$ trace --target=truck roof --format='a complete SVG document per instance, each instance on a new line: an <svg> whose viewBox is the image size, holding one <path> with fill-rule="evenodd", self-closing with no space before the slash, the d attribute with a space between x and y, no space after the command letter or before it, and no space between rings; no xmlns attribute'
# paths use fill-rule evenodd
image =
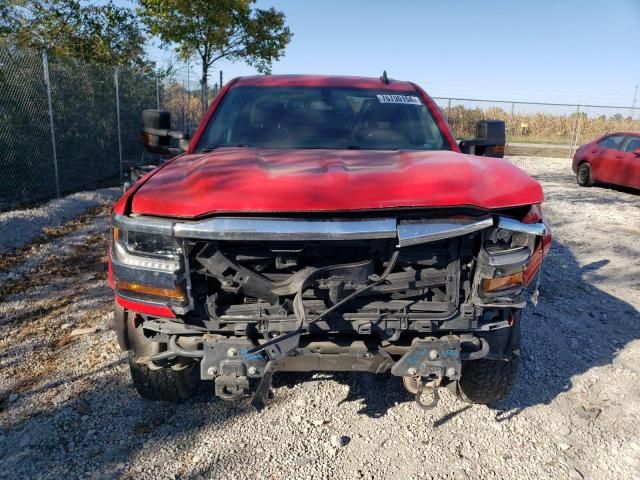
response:
<svg viewBox="0 0 640 480"><path fill-rule="evenodd" d="M380 78L372 77L344 76L320 75L257 75L255 76L238 77L235 81L234 86L259 86L300 87L304 86L313 87L346 87L409 92L415 92L416 88L411 82L389 79L389 83L383 82Z"/></svg>

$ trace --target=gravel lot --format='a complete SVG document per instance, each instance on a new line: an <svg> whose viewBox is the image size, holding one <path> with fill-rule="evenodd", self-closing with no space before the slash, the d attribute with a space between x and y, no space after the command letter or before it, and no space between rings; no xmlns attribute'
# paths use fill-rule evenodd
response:
<svg viewBox="0 0 640 480"><path fill-rule="evenodd" d="M523 361L519 381L509 399L493 407L465 405L444 391L438 408L426 414L404 392L399 379L389 376L353 375L280 376L272 404L259 415L246 405L217 402L207 387L199 397L181 406L146 402L136 395L110 325L112 298L106 282L105 259L109 194L72 215L41 214L32 219L28 211L10 213L14 223L1 223L0 292L0 478L222 478L245 479L323 478L449 479L502 478L640 479L640 193L597 187L586 189L575 186L568 160L518 157L511 160L542 181L547 196L546 209L554 230L555 243L544 268L539 305L526 311L523 326ZM8 225L18 225L42 239L8 253L6 247L25 245Z"/></svg>

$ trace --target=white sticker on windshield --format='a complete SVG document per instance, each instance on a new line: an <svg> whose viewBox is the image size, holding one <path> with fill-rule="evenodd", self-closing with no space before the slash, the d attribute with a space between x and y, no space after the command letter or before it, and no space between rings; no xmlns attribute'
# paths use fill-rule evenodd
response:
<svg viewBox="0 0 640 480"><path fill-rule="evenodd" d="M422 105L422 104L419 98L415 96L411 96L388 94L378 94L377 97L380 103L406 104L413 105Z"/></svg>

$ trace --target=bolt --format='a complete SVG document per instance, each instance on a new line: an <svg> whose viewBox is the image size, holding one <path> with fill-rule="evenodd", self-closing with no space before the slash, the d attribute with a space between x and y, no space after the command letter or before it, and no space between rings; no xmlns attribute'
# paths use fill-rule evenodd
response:
<svg viewBox="0 0 640 480"><path fill-rule="evenodd" d="M417 370L414 368L409 368L408 370L408 374L411 376L415 376L417 374Z"/></svg>
<svg viewBox="0 0 640 480"><path fill-rule="evenodd" d="M207 371L208 375L213 376L215 376L217 373L217 369L214 367L209 367Z"/></svg>
<svg viewBox="0 0 640 480"><path fill-rule="evenodd" d="M256 367L252 366L248 368L248 374L250 375L254 375L258 372Z"/></svg>
<svg viewBox="0 0 640 480"><path fill-rule="evenodd" d="M373 355L369 352L365 352L367 353L364 353L364 357L367 358L371 358L372 356Z"/></svg>
<svg viewBox="0 0 640 480"><path fill-rule="evenodd" d="M227 354L229 357L233 357L237 355L238 351L233 347L228 349Z"/></svg>
<svg viewBox="0 0 640 480"><path fill-rule="evenodd" d="M439 354L437 350L431 350L428 355L429 357L429 359L434 360L439 358Z"/></svg>
<svg viewBox="0 0 640 480"><path fill-rule="evenodd" d="M456 376L456 372L455 368L451 367L446 370L446 375L451 378L455 377Z"/></svg>

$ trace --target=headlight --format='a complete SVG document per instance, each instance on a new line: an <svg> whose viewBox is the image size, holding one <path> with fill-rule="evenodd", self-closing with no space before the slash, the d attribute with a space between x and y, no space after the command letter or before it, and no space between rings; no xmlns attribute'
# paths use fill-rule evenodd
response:
<svg viewBox="0 0 640 480"><path fill-rule="evenodd" d="M125 265L140 268L173 272L180 268L179 257L180 259L181 249L173 237L159 234L141 232L127 231L114 227L113 230L113 252L116 260Z"/></svg>
<svg viewBox="0 0 640 480"><path fill-rule="evenodd" d="M173 258L178 258L180 251L179 244L171 237L160 234L130 231L125 233L126 239L124 242L128 251L134 254L148 255L156 257Z"/></svg>
<svg viewBox="0 0 640 480"><path fill-rule="evenodd" d="M123 297L176 307L184 306L187 302L181 270L182 264L182 249L172 236L161 234L135 231L114 226L112 230L112 240L111 247L113 280L116 292Z"/></svg>

